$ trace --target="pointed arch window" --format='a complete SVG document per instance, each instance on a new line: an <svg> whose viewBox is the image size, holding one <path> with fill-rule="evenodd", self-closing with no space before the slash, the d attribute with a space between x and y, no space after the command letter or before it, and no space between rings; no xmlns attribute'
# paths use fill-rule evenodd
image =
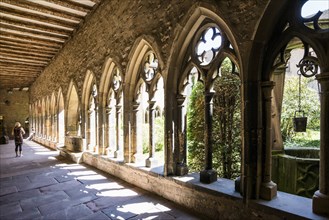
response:
<svg viewBox="0 0 329 220"><path fill-rule="evenodd" d="M158 67L158 59L155 53L151 49L144 54L138 75L137 83L135 91L135 95L133 109L135 121L135 140L136 146L134 158L135 163L145 163L145 167L152 167L164 164L164 155L163 151L164 141L164 119L162 116L156 117L156 109L160 109L158 111L162 112L164 107L164 101L163 80Z"/></svg>
<svg viewBox="0 0 329 220"><path fill-rule="evenodd" d="M97 103L97 97L98 93L97 92L97 88L96 84L93 84L89 100L88 117L88 126L89 142L88 146L89 150L91 150L95 152L97 151L97 112L98 108Z"/></svg>
<svg viewBox="0 0 329 220"><path fill-rule="evenodd" d="M122 88L123 82L123 77L121 72L118 67L115 67L112 72L111 81L108 94L106 111L107 115L108 133L107 138L108 136L108 156L116 158L122 160L123 158L123 113L122 115L123 107L123 92Z"/></svg>
<svg viewBox="0 0 329 220"><path fill-rule="evenodd" d="M196 33L194 38L190 44L185 63L182 69L182 73L178 90L177 102L178 106L178 133L179 145L175 153L177 162L176 171L177 175L183 175L187 173L187 163L192 171L200 171L200 180L205 183L210 183L217 180L217 173L222 171L228 157L218 153L218 134L217 127L227 125L224 123L217 125L219 120L223 121L228 119L224 117L215 119L217 123L214 123L215 114L224 115L216 110L224 107L219 105L221 99L226 99L227 93L223 92L224 85L215 81L231 80L231 76L235 76L234 91L231 98L238 103L231 103L235 110L238 109L239 120L241 120L240 114L240 82L237 64L237 57L233 48L226 34L221 30L219 26L211 22L206 22ZM240 148L239 146L238 151L238 165L240 170ZM228 127L224 132L223 137L229 132ZM235 129L240 130L240 124L237 124ZM215 164L219 161L223 161L221 165ZM227 146L229 152L231 146ZM217 88L220 84L220 89ZM238 135L239 140L241 135Z"/></svg>

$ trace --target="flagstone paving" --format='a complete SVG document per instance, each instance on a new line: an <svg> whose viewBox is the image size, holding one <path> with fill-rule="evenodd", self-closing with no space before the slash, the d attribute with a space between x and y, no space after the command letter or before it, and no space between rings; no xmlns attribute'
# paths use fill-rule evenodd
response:
<svg viewBox="0 0 329 220"><path fill-rule="evenodd" d="M187 210L165 199L141 189L87 165L74 163L60 156L58 152L51 150L32 141L25 141L23 147L23 157L15 157L14 146L13 140L4 145L0 145L0 220L34 219L71 220L79 219L83 220L136 219L202 219L191 210Z"/></svg>

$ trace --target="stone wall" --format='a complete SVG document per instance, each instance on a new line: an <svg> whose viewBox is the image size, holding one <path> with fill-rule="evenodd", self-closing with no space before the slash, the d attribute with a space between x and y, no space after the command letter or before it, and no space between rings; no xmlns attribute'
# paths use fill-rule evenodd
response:
<svg viewBox="0 0 329 220"><path fill-rule="evenodd" d="M75 35L65 46L61 52L50 64L36 81L31 88L31 101L33 102L47 95L51 95L52 91L57 91L60 86L65 97L71 78L77 83L80 97L85 74L90 69L96 76L98 84L102 73L102 68L108 57L115 59L121 66L124 73L129 62L129 56L133 47L134 42L141 36L146 36L150 39L154 40L161 50L161 54L165 63L167 63L171 53L174 49L172 46L175 39L189 17L189 13L199 6L203 6L209 8L221 16L230 27L238 42L247 41L251 39L258 22L268 1L264 0L230 1L231 0L219 1L214 0L200 1L192 0L184 1L170 0L172 1L152 0L124 1L115 0L111 1L103 1L94 13L88 17L86 22L80 28Z"/></svg>
<svg viewBox="0 0 329 220"><path fill-rule="evenodd" d="M11 131L14 126L16 121L20 122L26 131L26 132L28 136L28 128L25 124L25 120L29 117L29 92L27 91L12 90L12 92L7 92L7 90L1 88L0 93L0 116L3 116L3 120L4 130L0 130L0 136L4 135L8 135L11 139Z"/></svg>

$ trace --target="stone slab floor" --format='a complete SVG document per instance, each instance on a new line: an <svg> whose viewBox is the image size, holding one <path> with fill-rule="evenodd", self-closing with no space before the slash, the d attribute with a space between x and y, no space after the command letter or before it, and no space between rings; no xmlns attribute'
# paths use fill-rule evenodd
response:
<svg viewBox="0 0 329 220"><path fill-rule="evenodd" d="M77 164L67 160L59 155L59 153L44 147L31 141L25 141L23 145L23 157L15 157L14 146L14 142L10 140L8 144L0 145L0 220L6 220L29 219L48 219L61 220L90 219L94 220L111 219L202 219L198 215L156 195L150 193L84 164Z"/></svg>

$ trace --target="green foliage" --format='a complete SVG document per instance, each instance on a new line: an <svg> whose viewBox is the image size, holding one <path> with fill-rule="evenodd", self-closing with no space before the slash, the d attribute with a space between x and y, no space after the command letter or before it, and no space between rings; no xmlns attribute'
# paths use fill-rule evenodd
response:
<svg viewBox="0 0 329 220"><path fill-rule="evenodd" d="M155 120L154 125L155 123L155 151L163 151L164 149L164 117L162 116L160 117L156 117Z"/></svg>
<svg viewBox="0 0 329 220"><path fill-rule="evenodd" d="M236 76L231 74L229 63L225 60L221 73L221 77L215 80L214 87L215 93L213 101L213 167L221 177L233 179L240 175L241 147L241 122L239 78ZM188 108L187 145L188 143L188 163L190 171L201 171L204 167L205 156L204 133L204 85L199 82L194 85L190 98L190 102Z"/></svg>
<svg viewBox="0 0 329 220"><path fill-rule="evenodd" d="M150 152L149 151L149 124L147 123L143 123L142 128L142 138L143 154Z"/></svg>
<svg viewBox="0 0 329 220"><path fill-rule="evenodd" d="M293 131L293 119L296 111L296 116L302 116L302 113L297 112L299 103L299 77L291 77L285 80L284 97L282 105L281 122L281 129L283 141L285 146L289 146L293 145L300 146L304 144L309 142L313 144L317 144L316 139L308 139L313 138L312 135L301 134ZM307 129L315 131L318 131L320 127L320 106L319 97L316 90L311 88L309 85L313 80L309 78L301 77L301 110L303 110L305 115L307 118ZM309 133L312 131L308 131Z"/></svg>
<svg viewBox="0 0 329 220"><path fill-rule="evenodd" d="M205 155L204 142L204 95L203 97L204 91L204 85L198 81L194 86L190 97L188 109L188 114L187 118L188 118L187 134L188 156L188 163L190 171L200 171L204 166Z"/></svg>
<svg viewBox="0 0 329 220"><path fill-rule="evenodd" d="M222 77L215 81L214 88L216 92L214 99L214 105L213 128L214 159L213 161L214 165L221 177L232 179L240 176L241 154L241 118L239 78L227 72L223 72Z"/></svg>
<svg viewBox="0 0 329 220"><path fill-rule="evenodd" d="M155 150L156 152L165 150L164 149L164 118L163 116L161 117L156 117L154 123L154 127L153 131L155 132L154 136L155 140ZM148 123L144 123L142 127L142 138L143 150L143 154L148 153L149 151L149 125Z"/></svg>

